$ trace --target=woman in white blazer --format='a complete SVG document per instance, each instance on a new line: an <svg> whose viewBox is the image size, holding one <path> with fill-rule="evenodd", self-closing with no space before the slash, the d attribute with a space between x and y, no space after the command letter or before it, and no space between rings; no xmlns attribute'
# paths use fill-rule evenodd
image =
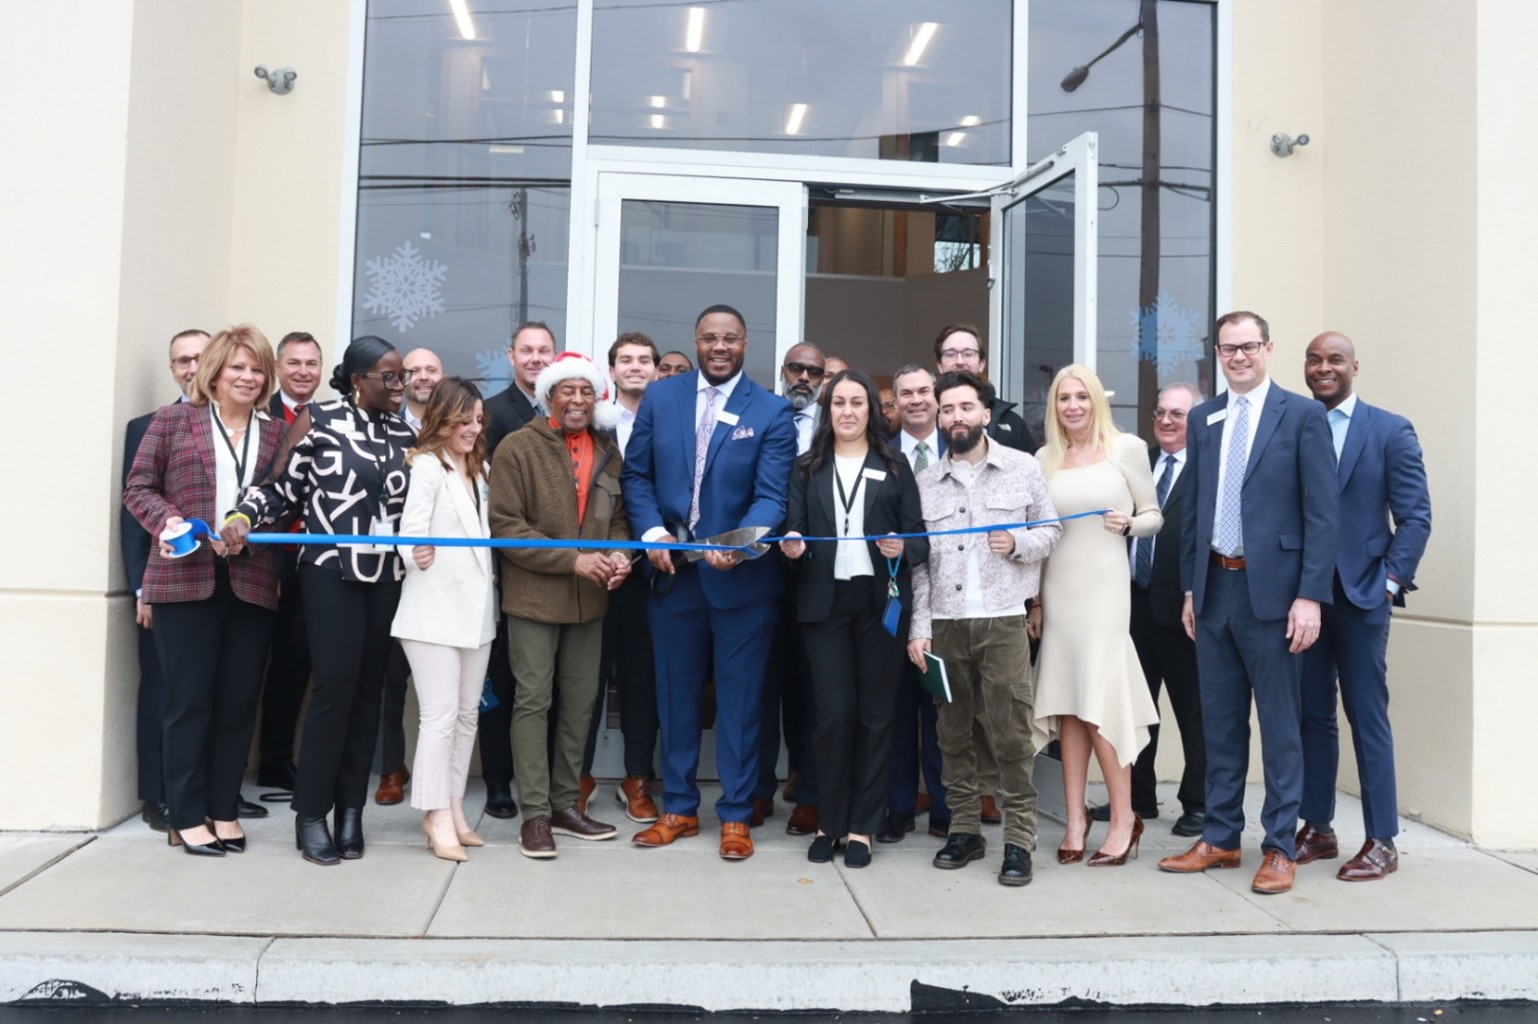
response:
<svg viewBox="0 0 1538 1024"><path fill-rule="evenodd" d="M462 804L478 721L478 708L495 631L496 597L492 554L489 548L418 545L402 549L407 572L391 633L399 639L409 662L420 707L420 727L413 768L411 806L426 811L422 824L429 848L438 858L467 861L464 847L485 845L466 820ZM401 536L489 538L482 399L474 385L457 376L439 382L425 409L417 445L406 455L411 476L400 527Z"/></svg>

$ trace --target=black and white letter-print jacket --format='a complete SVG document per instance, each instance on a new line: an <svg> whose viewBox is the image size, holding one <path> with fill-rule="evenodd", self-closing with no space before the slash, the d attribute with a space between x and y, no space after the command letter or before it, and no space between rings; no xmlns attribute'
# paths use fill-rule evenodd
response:
<svg viewBox="0 0 1538 1024"><path fill-rule="evenodd" d="M369 535L376 517L389 522L392 532L398 532L409 478L402 456L415 443L416 433L397 415L360 409L346 398L310 404L300 416L310 416L309 431L292 446L280 471L265 484L247 490L238 510L250 518L255 530L267 529L290 512L302 514L305 531L312 534ZM397 549L380 552L356 545L307 544L300 547L299 562L338 570L346 581L375 582L403 579L405 569Z"/></svg>

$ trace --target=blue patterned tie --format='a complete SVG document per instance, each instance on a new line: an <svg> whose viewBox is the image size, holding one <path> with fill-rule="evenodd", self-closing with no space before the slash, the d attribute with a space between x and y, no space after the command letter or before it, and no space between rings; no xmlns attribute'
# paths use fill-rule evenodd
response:
<svg viewBox="0 0 1538 1024"><path fill-rule="evenodd" d="M1154 544L1154 537L1136 539L1135 571L1134 577L1139 586L1146 589L1150 584ZM1159 506L1163 508L1171 487L1174 471L1175 455L1165 454L1162 470L1156 485L1156 495Z"/></svg>
<svg viewBox="0 0 1538 1024"><path fill-rule="evenodd" d="M1249 401L1244 395L1235 399L1235 411L1225 464L1222 492L1219 496L1218 537L1217 549L1219 553L1231 557L1241 556L1243 552L1242 512L1241 495L1246 468L1249 431Z"/></svg>
<svg viewBox="0 0 1538 1024"><path fill-rule="evenodd" d="M715 405L720 392L713 386L706 389L707 401L706 406L697 426L693 486L688 525L691 532L695 529L700 517L700 492L705 464L711 437L716 422Z"/></svg>

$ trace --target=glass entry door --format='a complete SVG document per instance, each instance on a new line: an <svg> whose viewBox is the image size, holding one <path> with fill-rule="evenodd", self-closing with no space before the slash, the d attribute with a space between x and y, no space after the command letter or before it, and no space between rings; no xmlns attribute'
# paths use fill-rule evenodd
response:
<svg viewBox="0 0 1538 1024"><path fill-rule="evenodd" d="M1079 136L993 194L991 219L994 239L990 254L990 368L1003 396L1019 404L1021 414L1040 438L1048 385L1058 368L1073 363L1096 367L1097 137L1092 131Z"/></svg>

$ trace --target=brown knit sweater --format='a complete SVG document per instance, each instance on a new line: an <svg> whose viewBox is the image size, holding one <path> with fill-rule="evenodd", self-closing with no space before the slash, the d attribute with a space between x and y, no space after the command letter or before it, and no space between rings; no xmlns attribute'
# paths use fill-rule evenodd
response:
<svg viewBox="0 0 1538 1024"><path fill-rule="evenodd" d="M578 525L576 491L565 437L543 415L508 435L495 452L489 477L491 535L496 538L592 539L594 551L608 551L603 542L631 538L620 488L621 455L611 435L594 430L594 474L590 485L585 519ZM602 618L607 610L607 591L574 572L579 550L551 548L501 548L501 602L503 613L543 623L586 623Z"/></svg>

